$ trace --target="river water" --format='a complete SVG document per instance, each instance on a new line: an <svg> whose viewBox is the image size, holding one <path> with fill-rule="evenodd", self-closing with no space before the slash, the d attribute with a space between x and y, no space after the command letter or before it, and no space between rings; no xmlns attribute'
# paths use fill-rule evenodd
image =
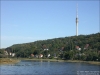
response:
<svg viewBox="0 0 100 75"><path fill-rule="evenodd" d="M58 62L42 61L38 61L26 60L22 60L22 61L16 64L10 64L4 65L0 65L0 75L100 75L100 66L96 65L93 65L85 63L79 63L63 62Z"/></svg>

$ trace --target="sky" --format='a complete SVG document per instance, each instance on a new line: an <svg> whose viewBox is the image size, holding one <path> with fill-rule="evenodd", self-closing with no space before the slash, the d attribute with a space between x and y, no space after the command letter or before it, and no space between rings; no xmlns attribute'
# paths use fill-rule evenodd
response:
<svg viewBox="0 0 100 75"><path fill-rule="evenodd" d="M87 0L82 1L70 0L72 1L66 0L56 0L48 1L44 0L40 1L33 0L20 0L16 1L12 0L6 1L8 0L1 0L1 24L0 22L1 35L0 33L1 37L0 36L1 43L0 48L6 48L13 45L13 44L17 44L33 42L39 40L45 40L55 38L64 37L75 36L76 34L76 21L75 23L76 15L76 7L78 3L78 16L79 20L78 29L78 34L81 35L85 35L92 34L100 32L99 29L99 22L100 14L99 16L100 11L99 0L85 1Z"/></svg>

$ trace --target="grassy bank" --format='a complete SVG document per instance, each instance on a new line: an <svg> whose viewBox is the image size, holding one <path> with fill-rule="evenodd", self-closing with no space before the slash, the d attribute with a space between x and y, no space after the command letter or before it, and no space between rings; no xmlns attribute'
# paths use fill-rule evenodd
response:
<svg viewBox="0 0 100 75"><path fill-rule="evenodd" d="M9 58L0 58L0 65L3 64L11 64L19 62L21 60Z"/></svg>
<svg viewBox="0 0 100 75"><path fill-rule="evenodd" d="M31 60L42 61L51 61L60 62L64 62L64 60L60 60L54 59L34 59L36 58L32 59L24 58L18 58L21 60Z"/></svg>
<svg viewBox="0 0 100 75"><path fill-rule="evenodd" d="M88 61L76 60L63 60L51 59L32 59L22 58L19 60L34 60L47 61L60 62L68 62L79 63L79 62L82 63L86 63L91 64L100 65L100 61Z"/></svg>
<svg viewBox="0 0 100 75"><path fill-rule="evenodd" d="M91 64L100 65L100 61L87 61L75 60L64 60L67 62L76 62L76 63L78 62L82 63L86 63Z"/></svg>
<svg viewBox="0 0 100 75"><path fill-rule="evenodd" d="M45 61L58 62L67 62L80 63L78 62L82 63L86 63L91 64L100 65L100 61L87 61L75 60L63 60L51 59L35 59L23 58L15 59L17 58L0 58L0 64L11 64L19 62L21 60L34 60L41 61Z"/></svg>
<svg viewBox="0 0 100 75"><path fill-rule="evenodd" d="M100 62L94 61L87 61L89 62L85 62L91 64L100 65Z"/></svg>

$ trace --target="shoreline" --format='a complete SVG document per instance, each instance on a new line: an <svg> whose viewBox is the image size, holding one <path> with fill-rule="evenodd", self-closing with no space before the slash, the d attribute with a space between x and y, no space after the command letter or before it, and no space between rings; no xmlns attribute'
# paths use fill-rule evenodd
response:
<svg viewBox="0 0 100 75"><path fill-rule="evenodd" d="M33 60L40 61L44 61L57 62L65 62L78 63L84 63L96 65L100 65L100 61L89 61L75 60L64 60L50 59L34 59L22 58L16 59L18 58L0 58L0 65L5 64L14 64L20 62L22 60Z"/></svg>
<svg viewBox="0 0 100 75"><path fill-rule="evenodd" d="M96 65L100 65L100 61L88 61L76 60L63 60L51 59L33 59L21 58L21 60L34 60L41 61L45 61L58 62L65 62L78 63L86 63Z"/></svg>
<svg viewBox="0 0 100 75"><path fill-rule="evenodd" d="M89 64L98 65L100 66L100 61L88 61L76 60L65 60L65 62L69 62L80 63L85 63Z"/></svg>
<svg viewBox="0 0 100 75"><path fill-rule="evenodd" d="M14 64L19 62L21 61L13 58L0 58L0 65L9 64Z"/></svg>

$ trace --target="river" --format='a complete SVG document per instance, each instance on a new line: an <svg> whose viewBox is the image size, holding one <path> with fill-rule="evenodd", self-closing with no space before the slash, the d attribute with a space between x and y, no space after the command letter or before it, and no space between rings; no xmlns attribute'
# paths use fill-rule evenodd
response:
<svg viewBox="0 0 100 75"><path fill-rule="evenodd" d="M65 62L57 62L43 61L27 60L22 60L21 62L14 64L12 64L0 65L0 75L100 75L100 66L98 65L94 65L85 63L81 63Z"/></svg>

